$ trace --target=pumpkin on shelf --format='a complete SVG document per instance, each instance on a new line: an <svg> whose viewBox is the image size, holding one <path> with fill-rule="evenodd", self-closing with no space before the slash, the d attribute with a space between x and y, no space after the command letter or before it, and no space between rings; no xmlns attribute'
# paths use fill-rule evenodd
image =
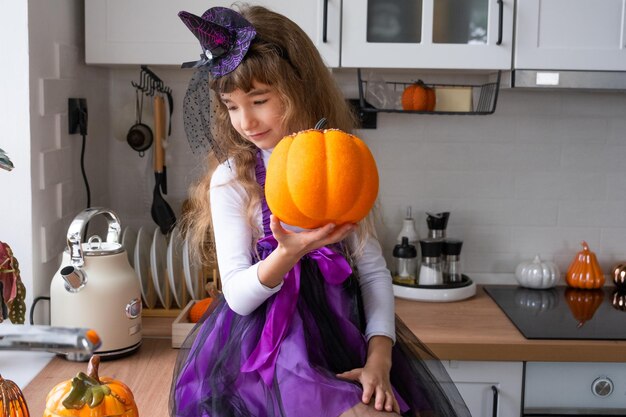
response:
<svg viewBox="0 0 626 417"><path fill-rule="evenodd" d="M22 392L18 386L13 381L4 379L0 374L0 410L2 417L30 417L29 410Z"/></svg>
<svg viewBox="0 0 626 417"><path fill-rule="evenodd" d="M43 417L96 417L138 417L138 410L131 390L123 382L107 377L99 377L98 370L100 359L95 355L90 358L87 374L81 372L71 380L65 381L58 384L48 393L46 400L46 406Z"/></svg>
<svg viewBox="0 0 626 417"><path fill-rule="evenodd" d="M600 288L605 284L605 279L594 252L590 251L589 247L584 240L582 243L583 250L577 253L570 265L566 274L566 282L570 287L584 289L595 289Z"/></svg>
<svg viewBox="0 0 626 417"><path fill-rule="evenodd" d="M274 215L285 223L307 229L313 229L332 222L337 225L359 222L370 212L378 193L379 179L376 164L371 152L361 139L338 129L308 129L283 138L275 148L270 157L266 173L265 192L267 204Z"/></svg>
<svg viewBox="0 0 626 417"><path fill-rule="evenodd" d="M574 317L578 322L577 327L580 328L588 321L592 319L594 314L602 303L604 298L604 291L600 289L585 290L573 288L567 288L564 295L567 303Z"/></svg>
<svg viewBox="0 0 626 417"><path fill-rule="evenodd" d="M616 287L621 290L626 291L626 262L621 262L617 264L612 268L612 279Z"/></svg>
<svg viewBox="0 0 626 417"><path fill-rule="evenodd" d="M418 81L407 86L403 91L401 101L403 110L412 111L434 111L436 103L436 94L434 89L426 85L422 80L418 80Z"/></svg>

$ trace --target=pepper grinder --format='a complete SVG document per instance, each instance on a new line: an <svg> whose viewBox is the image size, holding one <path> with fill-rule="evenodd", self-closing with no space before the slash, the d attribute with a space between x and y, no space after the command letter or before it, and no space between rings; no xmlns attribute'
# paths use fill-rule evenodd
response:
<svg viewBox="0 0 626 417"><path fill-rule="evenodd" d="M443 284L443 277L441 261L441 256L443 243L441 240L433 239L422 239L420 243L422 254L418 284L421 286L430 286Z"/></svg>
<svg viewBox="0 0 626 417"><path fill-rule="evenodd" d="M409 243L408 237L404 236L402 239L401 244L395 245L393 252L393 256L396 261L396 274L394 274L393 279L395 283L412 285L416 285L417 259L417 251L415 246Z"/></svg>
<svg viewBox="0 0 626 417"><path fill-rule="evenodd" d="M460 254L463 242L455 239L447 239L444 241L442 250L443 256L443 277L444 283L456 283L462 281L462 269L460 259Z"/></svg>
<svg viewBox="0 0 626 417"><path fill-rule="evenodd" d="M431 239L443 240L446 236L446 230L450 212L432 213L427 213L427 219L426 219L429 231L428 234L428 238Z"/></svg>

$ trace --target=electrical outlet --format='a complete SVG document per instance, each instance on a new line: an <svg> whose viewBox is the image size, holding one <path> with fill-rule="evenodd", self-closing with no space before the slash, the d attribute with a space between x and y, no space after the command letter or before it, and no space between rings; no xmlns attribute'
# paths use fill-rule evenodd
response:
<svg viewBox="0 0 626 417"><path fill-rule="evenodd" d="M68 126L69 134L74 134L79 133L82 135L87 135L87 100L84 98L68 98Z"/></svg>

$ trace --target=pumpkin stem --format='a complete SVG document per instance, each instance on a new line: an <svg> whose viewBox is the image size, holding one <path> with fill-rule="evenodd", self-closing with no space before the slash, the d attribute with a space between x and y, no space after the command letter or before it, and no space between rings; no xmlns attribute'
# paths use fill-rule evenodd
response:
<svg viewBox="0 0 626 417"><path fill-rule="evenodd" d="M320 130L324 128L327 124L327 119L323 117L316 123L314 129L316 130Z"/></svg>
<svg viewBox="0 0 626 417"><path fill-rule="evenodd" d="M98 371L100 360L99 356L98 355L94 355L90 358L87 370L88 375L92 378L97 381L98 384L101 384L101 381L99 379Z"/></svg>
<svg viewBox="0 0 626 417"><path fill-rule="evenodd" d="M589 249L588 244L587 245L586 241L582 241L581 244L583 246L583 250L586 251L590 250Z"/></svg>

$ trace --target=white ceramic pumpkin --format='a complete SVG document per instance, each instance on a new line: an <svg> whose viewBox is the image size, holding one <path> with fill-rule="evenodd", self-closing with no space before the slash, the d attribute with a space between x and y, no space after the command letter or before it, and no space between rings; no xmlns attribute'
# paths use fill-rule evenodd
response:
<svg viewBox="0 0 626 417"><path fill-rule="evenodd" d="M554 262L541 260L538 254L532 261L525 261L520 263L517 267L515 272L515 276L517 280L522 287L534 289L545 289L555 287L560 275L559 269Z"/></svg>

